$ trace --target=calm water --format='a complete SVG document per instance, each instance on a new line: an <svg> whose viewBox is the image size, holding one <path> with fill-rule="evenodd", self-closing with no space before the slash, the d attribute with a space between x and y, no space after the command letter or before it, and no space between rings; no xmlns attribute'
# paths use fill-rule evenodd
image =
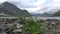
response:
<svg viewBox="0 0 60 34"><path fill-rule="evenodd" d="M49 19L56 19L60 20L60 17L35 17L35 19L39 19L37 20L42 19L44 20Z"/></svg>

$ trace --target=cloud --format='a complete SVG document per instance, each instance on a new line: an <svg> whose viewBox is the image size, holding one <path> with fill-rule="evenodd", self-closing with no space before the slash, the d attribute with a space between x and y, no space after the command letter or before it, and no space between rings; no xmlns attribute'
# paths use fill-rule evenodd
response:
<svg viewBox="0 0 60 34"><path fill-rule="evenodd" d="M42 6L40 7L43 7L37 10L38 14L40 11L40 13L49 12L50 10L51 13L57 12L53 10L59 9L58 10L60 9L60 0L51 0L53 1L50 0L50 3L47 3L47 2ZM54 12L52 12L52 11L53 11Z"/></svg>
<svg viewBox="0 0 60 34"><path fill-rule="evenodd" d="M38 11L40 7L41 9L41 7L45 2L45 0L16 0L14 1L10 0L9 2L10 2L14 4L19 7L19 8L28 10L30 13L33 12L37 12L37 9Z"/></svg>
<svg viewBox="0 0 60 34"><path fill-rule="evenodd" d="M5 2L6 1L7 1L16 5L17 7L28 10L30 12L34 12L40 8L45 2L45 0L0 0L1 3Z"/></svg>
<svg viewBox="0 0 60 34"><path fill-rule="evenodd" d="M7 1L14 4L19 8L28 10L31 14L31 12L36 13L42 13L47 12L54 9L60 9L60 0L0 0L0 3L2 3L6 1Z"/></svg>
<svg viewBox="0 0 60 34"><path fill-rule="evenodd" d="M2 3L8 0L0 0L0 3Z"/></svg>
<svg viewBox="0 0 60 34"><path fill-rule="evenodd" d="M21 7L28 8L40 7L41 6L44 4L45 0L19 0L21 1L17 2Z"/></svg>

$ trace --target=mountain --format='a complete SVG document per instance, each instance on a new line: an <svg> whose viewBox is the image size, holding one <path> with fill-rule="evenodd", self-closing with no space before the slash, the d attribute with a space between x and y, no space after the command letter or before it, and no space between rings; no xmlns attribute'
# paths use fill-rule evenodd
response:
<svg viewBox="0 0 60 34"><path fill-rule="evenodd" d="M53 15L51 14L49 14L45 12L44 14L34 14L32 15L38 17L36 16L44 17L48 17Z"/></svg>
<svg viewBox="0 0 60 34"><path fill-rule="evenodd" d="M10 16L31 16L31 14L26 10L22 10L18 8L13 4L8 2L5 2L1 4L0 7L0 14L1 12Z"/></svg>
<svg viewBox="0 0 60 34"><path fill-rule="evenodd" d="M60 16L60 10L59 10L54 14L52 15L54 16Z"/></svg>
<svg viewBox="0 0 60 34"><path fill-rule="evenodd" d="M54 9L44 12L46 13L40 14L33 14L33 16L44 16L42 17L48 16L49 17L60 16L60 9L56 9L58 8Z"/></svg>

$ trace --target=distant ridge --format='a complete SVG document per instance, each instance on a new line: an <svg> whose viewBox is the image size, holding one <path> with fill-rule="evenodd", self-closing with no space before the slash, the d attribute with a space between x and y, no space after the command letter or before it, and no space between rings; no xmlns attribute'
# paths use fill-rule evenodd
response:
<svg viewBox="0 0 60 34"><path fill-rule="evenodd" d="M8 2L5 2L1 4L0 7L0 13L3 12L5 14L12 16L31 16L31 14L26 10L22 10L16 7L15 5Z"/></svg>
<svg viewBox="0 0 60 34"><path fill-rule="evenodd" d="M54 16L59 16L60 18L60 10L59 10L54 14L52 15Z"/></svg>

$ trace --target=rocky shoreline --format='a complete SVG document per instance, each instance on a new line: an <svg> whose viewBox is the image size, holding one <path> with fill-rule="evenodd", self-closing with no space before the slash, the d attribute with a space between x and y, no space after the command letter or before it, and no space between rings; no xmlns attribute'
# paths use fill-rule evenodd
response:
<svg viewBox="0 0 60 34"><path fill-rule="evenodd" d="M23 26L19 23L19 20L15 19L0 19L0 34L14 34L18 33L19 34L24 34L21 32L23 32L21 27Z"/></svg>
<svg viewBox="0 0 60 34"><path fill-rule="evenodd" d="M39 21L44 23L44 27L42 28L43 30L43 34L60 34L60 20L54 19L49 19L45 20L41 20ZM41 24L42 24L42 23L41 22Z"/></svg>
<svg viewBox="0 0 60 34"><path fill-rule="evenodd" d="M19 34L24 34L24 30L22 28L23 25L21 24L26 24L21 21L17 19L0 19L0 34L14 34L18 33ZM41 24L39 25L43 26L41 27L43 30L42 34L60 34L60 20L54 19L52 19L42 20L41 19L36 21L39 21L37 22ZM43 25L44 26L41 25L42 23Z"/></svg>

